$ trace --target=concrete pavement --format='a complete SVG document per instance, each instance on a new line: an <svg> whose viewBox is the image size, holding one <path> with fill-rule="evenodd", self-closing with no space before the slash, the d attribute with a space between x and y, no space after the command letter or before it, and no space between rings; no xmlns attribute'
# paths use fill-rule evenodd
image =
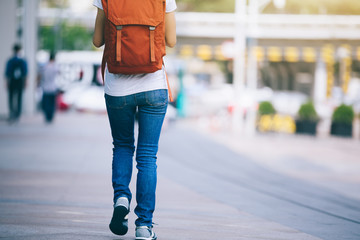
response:
<svg viewBox="0 0 360 240"><path fill-rule="evenodd" d="M313 239L334 239L329 235L338 233L345 239L359 239L359 201L349 196L344 197L338 192L323 188L282 173L273 171L256 161L230 150L228 144L214 141L182 124L164 127L159 154L157 209L154 217L155 229L159 239L169 240L186 239ZM69 113L58 115L55 123L48 126L44 125L41 116L26 117L17 125L10 126L0 121L0 239L134 239L134 213L130 213L130 226L129 233L122 237L113 235L107 228L112 212L111 165L111 138L106 115L98 115ZM135 191L133 180L131 188Z"/></svg>

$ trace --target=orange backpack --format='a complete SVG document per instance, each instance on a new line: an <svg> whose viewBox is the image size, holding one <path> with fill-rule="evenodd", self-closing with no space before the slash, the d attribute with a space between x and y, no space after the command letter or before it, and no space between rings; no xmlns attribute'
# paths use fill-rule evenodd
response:
<svg viewBox="0 0 360 240"><path fill-rule="evenodd" d="M145 73L151 73L161 69L163 62L163 57L165 54L165 20L166 0L102 0L103 9L106 17L107 18L104 31L105 45L102 64L102 72L104 77L105 64L107 64L108 71L111 73L134 74Z"/></svg>

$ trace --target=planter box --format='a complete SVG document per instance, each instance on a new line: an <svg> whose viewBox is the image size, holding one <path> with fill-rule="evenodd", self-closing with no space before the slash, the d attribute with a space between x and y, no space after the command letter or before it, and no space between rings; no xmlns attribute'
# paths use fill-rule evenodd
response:
<svg viewBox="0 0 360 240"><path fill-rule="evenodd" d="M331 135L346 137L352 137L352 124L338 123L336 123L332 122L331 127L331 132L330 130Z"/></svg>
<svg viewBox="0 0 360 240"><path fill-rule="evenodd" d="M314 135L315 137L316 133L317 125L317 121L303 120L296 120L296 133L299 134L303 134Z"/></svg>

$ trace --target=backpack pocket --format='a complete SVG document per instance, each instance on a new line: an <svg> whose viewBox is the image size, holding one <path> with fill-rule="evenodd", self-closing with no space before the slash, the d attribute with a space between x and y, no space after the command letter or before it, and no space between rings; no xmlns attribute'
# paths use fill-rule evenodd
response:
<svg viewBox="0 0 360 240"><path fill-rule="evenodd" d="M113 64L120 65L124 65L130 67L134 67L148 65L155 61L155 51L154 47L155 41L154 37L150 36L155 33L150 32L156 30L151 30L149 26L131 25L127 26L123 26L121 30L117 30L117 39L115 45L116 50L113 53L112 61L114 60Z"/></svg>

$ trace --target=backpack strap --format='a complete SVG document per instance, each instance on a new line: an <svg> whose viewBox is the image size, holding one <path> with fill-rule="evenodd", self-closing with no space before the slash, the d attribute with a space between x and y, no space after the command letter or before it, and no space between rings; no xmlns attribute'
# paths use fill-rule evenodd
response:
<svg viewBox="0 0 360 240"><path fill-rule="evenodd" d="M106 62L104 54L103 54L101 66L101 71L103 86L105 82L105 77L104 79L105 75L105 72Z"/></svg>
<svg viewBox="0 0 360 240"><path fill-rule="evenodd" d="M170 102L173 102L173 98L171 88L169 83L168 76L167 74L165 65L164 60L162 61L163 65L165 74L168 88L169 98Z"/></svg>
<svg viewBox="0 0 360 240"><path fill-rule="evenodd" d="M173 102L173 98L171 88L169 84L168 76L166 72L166 71L165 69L165 73L168 87L169 97L170 102Z"/></svg>
<svg viewBox="0 0 360 240"><path fill-rule="evenodd" d="M119 25L121 26L116 26L117 32L116 49L116 60L117 62L121 62L121 38L122 32L121 34L123 26Z"/></svg>
<svg viewBox="0 0 360 240"><path fill-rule="evenodd" d="M156 27L154 26L149 26L150 34L150 50L151 62L155 62L156 61L155 56L155 45L154 47L155 41L155 33L154 35Z"/></svg>
<svg viewBox="0 0 360 240"><path fill-rule="evenodd" d="M103 54L101 66L101 71L103 84L104 86L105 80L105 73L106 61L106 57L104 53L107 51L105 51L106 47L106 44L105 46L104 52ZM107 18L108 14L108 5L107 0L101 0L102 6L103 6L103 10Z"/></svg>

